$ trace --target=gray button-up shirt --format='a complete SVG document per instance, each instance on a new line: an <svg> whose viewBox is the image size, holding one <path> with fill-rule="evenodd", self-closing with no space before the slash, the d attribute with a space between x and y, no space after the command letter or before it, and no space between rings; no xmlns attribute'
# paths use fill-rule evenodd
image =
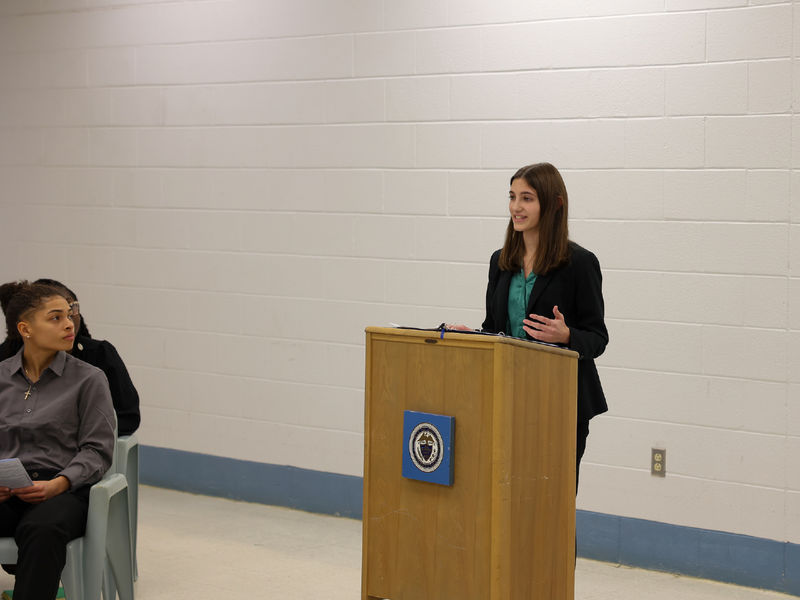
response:
<svg viewBox="0 0 800 600"><path fill-rule="evenodd" d="M44 370L36 383L30 383L22 366L22 349L16 355L0 363L0 458L18 457L30 473L39 469L55 471L69 479L72 489L97 482L111 465L115 440L115 415L106 377L101 370L62 351L58 352L49 366Z"/></svg>

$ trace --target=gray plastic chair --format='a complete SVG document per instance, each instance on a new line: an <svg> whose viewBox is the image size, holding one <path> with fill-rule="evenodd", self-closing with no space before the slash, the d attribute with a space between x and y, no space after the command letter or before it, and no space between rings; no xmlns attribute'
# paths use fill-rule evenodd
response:
<svg viewBox="0 0 800 600"><path fill-rule="evenodd" d="M117 437L115 451L115 462L111 469L115 472L124 475L128 484L128 493L130 513L129 518L131 545L131 552L133 564L133 573L134 581L138 579L137 540L138 514L139 455L139 443L135 433L130 435Z"/></svg>
<svg viewBox="0 0 800 600"><path fill-rule="evenodd" d="M137 540L138 516L139 451L138 439L135 434L117 437L114 456L110 471L125 476L128 485L129 511L129 526L131 545L132 573L134 581L138 579ZM113 575L107 565L103 587L103 596L105 600L116 600L116 588Z"/></svg>
<svg viewBox="0 0 800 600"><path fill-rule="evenodd" d="M84 536L68 542L65 567L62 573L62 580L67 600L100 600L106 565L110 568L121 600L134 600L127 480L119 473L108 474L91 488L86 530ZM0 538L0 563L14 564L17 560L17 547L13 538Z"/></svg>

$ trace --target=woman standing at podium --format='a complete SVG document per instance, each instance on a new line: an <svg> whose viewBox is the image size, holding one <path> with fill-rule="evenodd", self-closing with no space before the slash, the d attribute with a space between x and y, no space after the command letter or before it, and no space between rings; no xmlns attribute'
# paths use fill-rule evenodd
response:
<svg viewBox="0 0 800 600"><path fill-rule="evenodd" d="M509 196L510 217L503 247L492 254L489 269L489 279L486 294L486 316L482 326L485 331L560 345L578 352L576 491L579 465L586 446L590 419L608 409L594 360L602 354L608 342L608 334L604 321L604 307L601 270L596 256L568 238L568 199L566 187L558 170L548 162L521 167L511 178Z"/></svg>

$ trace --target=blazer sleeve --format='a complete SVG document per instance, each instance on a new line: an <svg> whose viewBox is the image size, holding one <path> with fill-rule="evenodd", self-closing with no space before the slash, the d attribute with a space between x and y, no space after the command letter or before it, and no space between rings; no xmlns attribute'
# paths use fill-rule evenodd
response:
<svg viewBox="0 0 800 600"><path fill-rule="evenodd" d="M609 340L608 333L604 320L604 302L602 292L602 276L599 263L595 255L588 251L582 250L573 254L573 269L575 280L575 315L572 319L566 314L570 335L569 348L578 352L581 359L586 358L593 359L598 357L604 352Z"/></svg>
<svg viewBox="0 0 800 600"><path fill-rule="evenodd" d="M496 250L492 255L490 259L488 279L485 304L485 318L482 327L482 331L495 333L499 332L502 328L499 324L495 323L494 312L493 299L498 281L500 272L499 267L499 262L500 250Z"/></svg>
<svg viewBox="0 0 800 600"><path fill-rule="evenodd" d="M136 431L140 423L139 396L124 363L113 345L107 341L101 341L99 362L102 369L107 377L115 411L117 416L118 429L119 435L129 435Z"/></svg>

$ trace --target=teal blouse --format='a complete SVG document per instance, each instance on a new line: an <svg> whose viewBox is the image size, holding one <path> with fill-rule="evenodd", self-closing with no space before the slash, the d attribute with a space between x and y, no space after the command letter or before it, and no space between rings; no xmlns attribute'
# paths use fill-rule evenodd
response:
<svg viewBox="0 0 800 600"><path fill-rule="evenodd" d="M537 277L533 272L526 278L522 269L512 275L509 288L508 303L508 321L506 331L513 337L525 339L526 334L523 328L522 320L527 317L526 312L529 299Z"/></svg>

